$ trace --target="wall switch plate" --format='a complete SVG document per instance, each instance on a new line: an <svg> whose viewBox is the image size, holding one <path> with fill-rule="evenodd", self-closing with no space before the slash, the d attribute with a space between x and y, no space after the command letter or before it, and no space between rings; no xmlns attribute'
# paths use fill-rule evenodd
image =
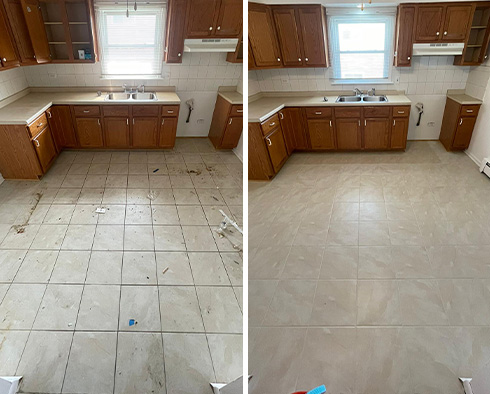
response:
<svg viewBox="0 0 490 394"><path fill-rule="evenodd" d="M204 119L203 118L199 118L198 120L197 118L197 124L203 124L204 123Z"/></svg>
<svg viewBox="0 0 490 394"><path fill-rule="evenodd" d="M431 121L432 122L428 122L427 125L429 127L435 127L435 122Z"/></svg>

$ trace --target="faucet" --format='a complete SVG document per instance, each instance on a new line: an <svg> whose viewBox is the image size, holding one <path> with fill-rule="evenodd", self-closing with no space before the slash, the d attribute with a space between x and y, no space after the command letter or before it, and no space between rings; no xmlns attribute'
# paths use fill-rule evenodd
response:
<svg viewBox="0 0 490 394"><path fill-rule="evenodd" d="M124 89L124 93L128 93L127 86L127 84L123 84L122 87Z"/></svg>
<svg viewBox="0 0 490 394"><path fill-rule="evenodd" d="M354 88L353 92L356 96L360 96L362 95L362 91L357 88Z"/></svg>
<svg viewBox="0 0 490 394"><path fill-rule="evenodd" d="M372 88L367 92L368 96L375 96L376 92L375 93L375 89L374 87Z"/></svg>
<svg viewBox="0 0 490 394"><path fill-rule="evenodd" d="M139 91L140 88L141 90L142 91L140 92L145 93L145 86L146 85L142 84L137 87L137 91Z"/></svg>

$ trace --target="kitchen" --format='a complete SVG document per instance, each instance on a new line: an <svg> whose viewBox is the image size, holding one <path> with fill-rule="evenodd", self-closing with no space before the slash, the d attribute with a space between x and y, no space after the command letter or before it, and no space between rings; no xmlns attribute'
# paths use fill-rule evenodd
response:
<svg viewBox="0 0 490 394"><path fill-rule="evenodd" d="M465 393L460 377L474 378L475 388L488 377L488 337L490 333L488 271L490 205L484 199L490 188L490 181L482 172L490 158L487 93L490 70L488 59L490 3L482 1L418 2L366 1L265 1L248 2L248 46L249 310L249 356L250 392L263 394L303 392L325 384L328 393Z"/></svg>
<svg viewBox="0 0 490 394"><path fill-rule="evenodd" d="M240 245L216 232L223 218L243 226L242 176L243 65L242 2L238 0L168 0L120 2L101 0L3 0L0 4L0 311L0 376L22 376L19 392L48 393L213 393L210 383L230 383L242 375L243 256Z"/></svg>

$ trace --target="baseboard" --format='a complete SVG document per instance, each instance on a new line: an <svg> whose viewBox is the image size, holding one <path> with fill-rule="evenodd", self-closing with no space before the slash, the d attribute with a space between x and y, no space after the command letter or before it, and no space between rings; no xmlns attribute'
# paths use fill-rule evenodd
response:
<svg viewBox="0 0 490 394"><path fill-rule="evenodd" d="M464 152L479 168L483 159L478 159L475 155L469 152L467 151L469 150L465 150Z"/></svg>
<svg viewBox="0 0 490 394"><path fill-rule="evenodd" d="M240 162L244 163L243 162L243 153L241 152L237 152L239 151L235 148L234 147L233 151L235 155L239 158Z"/></svg>
<svg viewBox="0 0 490 394"><path fill-rule="evenodd" d="M4 179L0 173L0 185L3 183Z"/></svg>

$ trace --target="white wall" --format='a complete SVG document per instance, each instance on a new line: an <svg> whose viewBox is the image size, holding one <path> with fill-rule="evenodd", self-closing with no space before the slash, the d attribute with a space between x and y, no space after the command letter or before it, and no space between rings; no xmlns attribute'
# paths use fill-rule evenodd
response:
<svg viewBox="0 0 490 394"><path fill-rule="evenodd" d="M431 56L429 57L414 57L411 68L392 68L392 83L384 85L368 85L332 84L331 70L326 68L257 70L249 72L249 96L261 92L278 92L344 90L351 90L355 87L366 90L374 86L377 90L404 90L412 102L412 118L410 123L408 139L437 139L440 131L447 90L452 89L464 89L470 72L470 67L453 66L454 56ZM416 122L417 114L415 108L416 102L421 102L425 105L421 125L417 127Z"/></svg>
<svg viewBox="0 0 490 394"><path fill-rule="evenodd" d="M23 90L28 87L28 83L25 75L24 68L19 67L4 71L0 71L0 101Z"/></svg>

